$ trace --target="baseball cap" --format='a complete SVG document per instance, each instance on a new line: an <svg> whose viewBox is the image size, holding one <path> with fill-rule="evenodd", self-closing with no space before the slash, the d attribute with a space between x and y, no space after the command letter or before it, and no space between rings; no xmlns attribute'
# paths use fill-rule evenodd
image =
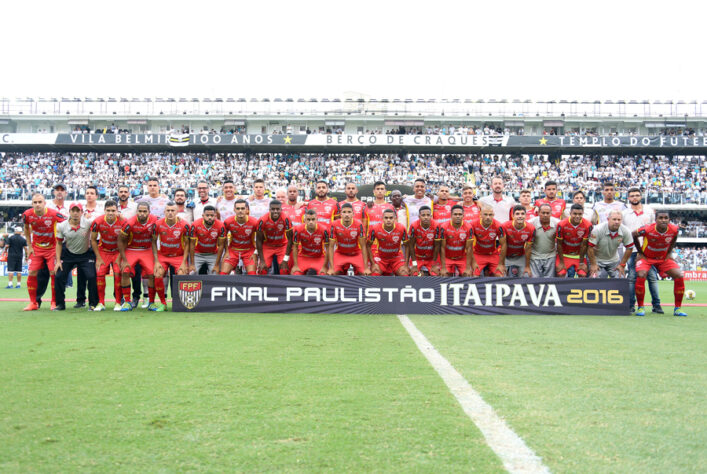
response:
<svg viewBox="0 0 707 474"><path fill-rule="evenodd" d="M74 202L70 204L69 209L70 210L76 207L80 209L83 213L83 209L84 211L82 204L77 202Z"/></svg>
<svg viewBox="0 0 707 474"><path fill-rule="evenodd" d="M58 183L54 185L53 189L57 190L55 189L62 188L60 189L66 190L66 188L62 183Z"/></svg>

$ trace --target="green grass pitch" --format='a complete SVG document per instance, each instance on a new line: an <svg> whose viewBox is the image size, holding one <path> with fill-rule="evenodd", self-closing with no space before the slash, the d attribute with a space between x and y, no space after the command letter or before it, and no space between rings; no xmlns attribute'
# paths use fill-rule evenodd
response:
<svg viewBox="0 0 707 474"><path fill-rule="evenodd" d="M0 307L0 472L154 472L158 471L411 472L501 472L502 464L394 315L245 315L130 312L89 313L83 310L20 312L26 303L4 301ZM553 472L707 472L707 307L686 307L689 318L673 318L672 307L665 306L666 314L637 317L537 316L410 316L414 323ZM707 303L707 283L685 282L698 293L695 303ZM662 282L663 303L672 303L672 282ZM25 290L0 290L0 297L27 297Z"/></svg>

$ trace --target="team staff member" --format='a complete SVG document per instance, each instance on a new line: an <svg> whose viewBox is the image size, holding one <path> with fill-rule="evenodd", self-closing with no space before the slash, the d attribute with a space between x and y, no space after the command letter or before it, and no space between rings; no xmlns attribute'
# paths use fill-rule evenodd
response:
<svg viewBox="0 0 707 474"><path fill-rule="evenodd" d="M95 255L89 245L89 237L92 221L83 217L83 206L79 203L73 203L69 206L70 214L69 220L62 222L57 225L55 253L56 261L56 306L53 310L61 311L65 310L65 292L67 276L74 268L86 279L89 296L89 309L93 310L98 304L98 295L96 283Z"/></svg>
<svg viewBox="0 0 707 474"><path fill-rule="evenodd" d="M516 204L515 200L511 197L503 194L504 188L504 180L500 177L494 177L491 182L492 194L483 197L479 200L481 205L485 204L491 207L493 210L494 219L498 221L501 224L509 220L510 220L510 211Z"/></svg>
<svg viewBox="0 0 707 474"><path fill-rule="evenodd" d="M321 275L326 274L329 266L326 249L329 242L329 227L325 224L319 223L316 210L308 209L304 215L304 224L295 229L293 237L293 248L292 255L293 263L291 269L291 275L303 275L309 272Z"/></svg>
<svg viewBox="0 0 707 474"><path fill-rule="evenodd" d="M535 229L530 261L531 272L532 278L538 278L543 277L548 278L555 277L556 273L556 257L557 259L556 245L557 225L560 223L559 219L552 217L552 208L547 203L538 207L538 217L532 220L532 224Z"/></svg>
<svg viewBox="0 0 707 474"><path fill-rule="evenodd" d="M22 235L22 227L16 227L13 235L6 239L5 243L5 247L7 251L7 269L9 277L9 282L6 288L8 289L13 288L13 275L17 275L17 283L15 288L21 288L23 252L26 260L27 246L27 241Z"/></svg>
<svg viewBox="0 0 707 474"><path fill-rule="evenodd" d="M612 278L626 278L626 264L632 253L633 241L631 232L622 222L622 213L617 210L609 211L608 221L595 227L592 231L587 252L590 265L590 276L595 277L608 275ZM618 249L621 244L625 249L622 259L619 262Z"/></svg>
<svg viewBox="0 0 707 474"><path fill-rule="evenodd" d="M122 228L127 219L117 213L117 203L113 201L106 201L104 208L104 215L97 217L93 222L91 228L91 244L96 260L98 297L99 302L94 311L105 311L105 294L106 276L112 268L114 279L114 292L116 303L114 310L119 312L122 301L122 292L120 284L120 271L118 245L118 239Z"/></svg>
<svg viewBox="0 0 707 474"><path fill-rule="evenodd" d="M401 223L408 231L411 223L410 221L408 206L404 202L402 193L398 190L393 190L390 195L391 200L391 204L396 213L397 222Z"/></svg>

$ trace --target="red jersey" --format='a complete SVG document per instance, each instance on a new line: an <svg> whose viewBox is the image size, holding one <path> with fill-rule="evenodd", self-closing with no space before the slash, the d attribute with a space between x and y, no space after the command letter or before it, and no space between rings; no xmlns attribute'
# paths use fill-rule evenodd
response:
<svg viewBox="0 0 707 474"><path fill-rule="evenodd" d="M480 207L475 203L471 204L473 205L467 206L462 204L463 210L464 208L464 213L463 222L471 225L473 221L474 221L480 218Z"/></svg>
<svg viewBox="0 0 707 474"><path fill-rule="evenodd" d="M444 240L443 244L445 252L445 259L457 260L465 258L466 254L466 242L473 237L472 226L463 222L459 228L454 227L450 220L440 226L439 234L440 238Z"/></svg>
<svg viewBox="0 0 707 474"><path fill-rule="evenodd" d="M668 224L668 228L665 233L658 232L656 222L642 227L637 230L637 235L644 238L641 248L642 253L649 259L660 260L666 260L668 257L668 250L672 243L678 236L678 226L671 223Z"/></svg>
<svg viewBox="0 0 707 474"><path fill-rule="evenodd" d="M125 221L121 230L122 233L128 236L128 240L127 249L139 250L150 249L152 245L152 238L154 231L155 224L158 218L150 213L145 223L139 223L137 215L133 216Z"/></svg>
<svg viewBox="0 0 707 474"><path fill-rule="evenodd" d="M538 217L538 208L534 207L530 209L526 209L526 216L525 221L527 222L532 219L536 217ZM510 219L511 220L513 220L513 215L512 217L513 209L511 209L510 214L511 212Z"/></svg>
<svg viewBox="0 0 707 474"><path fill-rule="evenodd" d="M117 252L118 250L117 246L119 233L126 221L124 217L117 215L116 220L111 224L107 223L105 215L101 215L94 220L91 226L91 231L97 233L99 237L99 241L98 245L101 250L107 252Z"/></svg>
<svg viewBox="0 0 707 474"><path fill-rule="evenodd" d="M293 241L295 245L299 245L298 255L309 258L321 258L324 254L324 247L329 243L329 232L326 225L317 224L316 229L311 233L307 230L305 225L298 226L294 231Z"/></svg>
<svg viewBox="0 0 707 474"><path fill-rule="evenodd" d="M386 203L378 204L374 203L372 207L367 209L368 229L370 229L377 225L382 224L383 220L383 214L386 209L390 209L396 211L391 203Z"/></svg>
<svg viewBox="0 0 707 474"><path fill-rule="evenodd" d="M433 203L433 219L440 225L451 220L451 208L458 203L452 200L448 199L445 204Z"/></svg>
<svg viewBox="0 0 707 474"><path fill-rule="evenodd" d="M594 226L587 220L583 218L579 225L575 227L575 226L571 224L569 218L566 218L557 225L557 232L556 236L558 243L562 241L562 250L564 255L579 255L582 242L588 240Z"/></svg>
<svg viewBox="0 0 707 474"><path fill-rule="evenodd" d="M566 207L566 201L563 199L556 199L551 201L546 198L542 198L535 201L535 207L538 208L542 205L547 204L551 206L552 210L552 217L560 219Z"/></svg>
<svg viewBox="0 0 707 474"><path fill-rule="evenodd" d="M176 221L173 225L168 225L165 218L161 218L155 224L154 235L158 236L158 254L162 256L169 257L183 256L185 251L184 246L184 237L190 238L190 227L187 221L178 217Z"/></svg>
<svg viewBox="0 0 707 474"><path fill-rule="evenodd" d="M306 207L304 204L298 208L283 201L282 206L282 215L288 219L289 219L291 225L299 224L303 222L303 218Z"/></svg>
<svg viewBox="0 0 707 474"><path fill-rule="evenodd" d="M504 232L502 226L497 220L493 219L492 223L488 227L484 227L479 219L473 223L471 227L474 235L474 240L473 253L481 255L494 255L499 253L498 242L499 239L504 236Z"/></svg>
<svg viewBox="0 0 707 474"><path fill-rule="evenodd" d="M223 223L227 234L230 234L231 239L230 242L229 247L235 251L247 251L255 249L254 239L258 225L258 219L248 215L246 222L242 224L236 221L236 216L234 215L226 219Z"/></svg>
<svg viewBox="0 0 707 474"><path fill-rule="evenodd" d="M368 219L368 211L367 204L359 199L355 201L344 201L340 204L348 203L352 205L353 211L354 219L357 219L363 223Z"/></svg>
<svg viewBox="0 0 707 474"><path fill-rule="evenodd" d="M523 227L517 230L512 221L508 221L501 225L506 238L507 250L506 257L511 258L521 257L525 255L525 243L532 243L535 233L535 227L525 222Z"/></svg>
<svg viewBox="0 0 707 474"><path fill-rule="evenodd" d="M320 200L314 199L308 202L305 210L314 209L317 215L317 222L325 225L328 227L334 219L334 216L339 214L339 205L336 200L329 198L321 202Z"/></svg>
<svg viewBox="0 0 707 474"><path fill-rule="evenodd" d="M286 233L291 230L291 224L288 218L283 215L280 216L276 222L272 220L269 212L258 219L258 232L263 232L263 245L268 247L275 248L281 247L287 245L287 240Z"/></svg>
<svg viewBox="0 0 707 474"><path fill-rule="evenodd" d="M404 225L396 222L391 232L385 229L382 223L375 226L369 229L369 241L373 243L374 241L378 241L378 256L382 259L391 260L400 257L401 245L408 241L408 236L407 231Z"/></svg>
<svg viewBox="0 0 707 474"><path fill-rule="evenodd" d="M200 218L191 225L190 234L190 239L196 243L195 250L194 248L195 254L215 254L218 249L218 239L226 237L226 231L225 227L221 221L216 218L213 223L209 228L204 223L203 218Z"/></svg>
<svg viewBox="0 0 707 474"><path fill-rule="evenodd" d="M33 248L39 248L44 249L55 248L56 244L55 230L57 224L67 219L55 209L45 208L45 213L41 216L37 216L33 208L30 208L23 213L23 222L30 227L31 233L31 244Z"/></svg>
<svg viewBox="0 0 707 474"><path fill-rule="evenodd" d="M419 219L410 226L410 239L414 245L414 255L415 259L426 260L430 260L433 258L434 252L435 241L440 239L440 227L433 221L431 222L428 228L423 228Z"/></svg>
<svg viewBox="0 0 707 474"><path fill-rule="evenodd" d="M362 222L358 219L354 219L348 228L344 225L341 219L340 219L333 222L330 229L330 238L337 242L336 252L345 255L358 255L361 251L358 238L365 237L365 233Z"/></svg>

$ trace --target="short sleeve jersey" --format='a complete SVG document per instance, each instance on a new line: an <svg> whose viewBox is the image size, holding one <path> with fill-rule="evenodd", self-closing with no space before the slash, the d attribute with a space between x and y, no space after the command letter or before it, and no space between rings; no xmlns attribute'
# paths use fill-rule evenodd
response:
<svg viewBox="0 0 707 474"><path fill-rule="evenodd" d="M369 234L368 238L370 242L378 241L378 254L380 258L389 260L398 258L401 251L401 245L408 240L408 234L404 225L396 222L392 230L387 231L382 223L375 226L369 229Z"/></svg>
<svg viewBox="0 0 707 474"><path fill-rule="evenodd" d="M464 210L464 214L463 221L470 225L476 220L480 218L480 210L479 206L475 203L471 204L473 205L468 206L462 205Z"/></svg>
<svg viewBox="0 0 707 474"><path fill-rule="evenodd" d="M306 209L306 205L303 205L298 208L283 201L282 208L282 214L289 219L291 225L294 226L303 222L303 216Z"/></svg>
<svg viewBox="0 0 707 474"><path fill-rule="evenodd" d="M589 221L583 218L579 225L573 226L568 217L559 223L557 227L557 232L556 236L558 243L562 242L562 250L564 255L579 255L580 249L583 242L588 240L592 232L593 226Z"/></svg>
<svg viewBox="0 0 707 474"><path fill-rule="evenodd" d="M666 232L660 233L657 229L657 224L653 223L642 227L637 230L637 236L643 237L642 252L647 259L664 260L668 258L668 251L673 241L677 239L678 235L678 226L674 224L669 224Z"/></svg>
<svg viewBox="0 0 707 474"><path fill-rule="evenodd" d="M200 218L191 225L190 234L191 241L195 243L194 253L199 254L215 254L218 249L218 240L226 237L226 230L221 220L215 219L211 226L206 226L202 218Z"/></svg>
<svg viewBox="0 0 707 474"><path fill-rule="evenodd" d="M324 254L324 246L328 244L329 240L329 231L327 226L318 223L314 231L310 232L307 230L305 225L301 225L296 228L294 232L293 241L299 248L298 255L309 258L321 258Z"/></svg>
<svg viewBox="0 0 707 474"><path fill-rule="evenodd" d="M442 224L439 229L439 235L443 242L444 250L446 259L458 260L466 257L466 247L467 241L473 238L473 233L471 225L462 222L459 228L454 226L451 220Z"/></svg>
<svg viewBox="0 0 707 474"><path fill-rule="evenodd" d="M561 218L566 207L566 201L562 199L556 199L551 201L546 198L542 198L535 201L535 207L538 208L542 205L547 204L552 208L552 217ZM526 214L526 219L528 218Z"/></svg>
<svg viewBox="0 0 707 474"><path fill-rule="evenodd" d="M456 205L457 203L451 200L447 200L446 204L435 203L433 206L433 217L434 221L441 225L451 220L451 210L452 206Z"/></svg>
<svg viewBox="0 0 707 474"><path fill-rule="evenodd" d="M359 238L364 237L365 239L365 232L362 222L358 219L354 219L348 227L344 225L341 219L340 219L333 222L330 231L330 238L336 242L336 252L345 255L358 255L361 251L359 243Z"/></svg>
<svg viewBox="0 0 707 474"><path fill-rule="evenodd" d="M140 223L137 215L126 220L121 230L122 233L128 236L128 240L127 249L132 250L141 250L150 249L152 245L152 238L154 231L155 224L159 217L150 214L144 223Z"/></svg>
<svg viewBox="0 0 707 474"><path fill-rule="evenodd" d="M392 204L388 203L376 204L374 203L372 207L367 210L368 224L368 228L370 229L380 224L382 224L383 220L383 215L384 211L388 209L395 210Z"/></svg>
<svg viewBox="0 0 707 474"><path fill-rule="evenodd" d="M499 251L498 240L505 235L501 222L500 224L495 218L488 227L484 227L480 218L472 224L472 229L474 236L473 253L481 255L494 255L500 252Z"/></svg>
<svg viewBox="0 0 707 474"><path fill-rule="evenodd" d="M434 251L435 241L440 238L440 227L432 220L428 228L424 228L419 219L414 222L410 228L410 239L414 245L414 255L416 259L425 260L430 260L434 255Z"/></svg>
<svg viewBox="0 0 707 474"><path fill-rule="evenodd" d="M339 205L336 200L329 198L321 202L319 199L314 199L308 202L306 210L313 209L316 213L318 223L326 225L327 227L331 225L335 215L339 214Z"/></svg>
<svg viewBox="0 0 707 474"><path fill-rule="evenodd" d="M101 215L94 220L91 227L91 232L98 233L99 241L98 245L100 250L106 252L117 252L118 250L117 245L120 232L127 219L117 214L115 221L111 224L108 223L105 215Z"/></svg>
<svg viewBox="0 0 707 474"><path fill-rule="evenodd" d="M533 242L535 233L535 227L525 222L521 229L516 228L512 221L509 221L501 225L506 239L507 250L506 257L509 258L515 258L525 255L525 244Z"/></svg>
<svg viewBox="0 0 707 474"><path fill-rule="evenodd" d="M258 219L258 232L262 232L264 240L262 245L269 247L273 247L278 248L287 245L287 239L286 234L291 228L291 224L288 218L283 215L280 216L277 221L273 221L269 212Z"/></svg>
<svg viewBox="0 0 707 474"><path fill-rule="evenodd" d="M235 216L231 216L224 221L224 226L228 235L230 235L230 240L229 247L235 251L247 251L254 250L255 246L254 241L255 236L258 225L258 221L255 217L249 216L245 222L241 224L237 221Z"/></svg>
<svg viewBox="0 0 707 474"><path fill-rule="evenodd" d="M32 247L42 249L55 248L56 242L55 238L56 234L56 225L67 219L63 215L53 209L45 208L45 212L42 216L38 216L32 207L23 213L23 222L30 227L31 233Z"/></svg>
<svg viewBox="0 0 707 474"><path fill-rule="evenodd" d="M166 217L156 221L154 234L158 237L159 248L157 254L167 257L183 256L185 251L184 244L184 236L188 241L190 234L190 226L186 220L179 219L172 225L167 224Z"/></svg>

